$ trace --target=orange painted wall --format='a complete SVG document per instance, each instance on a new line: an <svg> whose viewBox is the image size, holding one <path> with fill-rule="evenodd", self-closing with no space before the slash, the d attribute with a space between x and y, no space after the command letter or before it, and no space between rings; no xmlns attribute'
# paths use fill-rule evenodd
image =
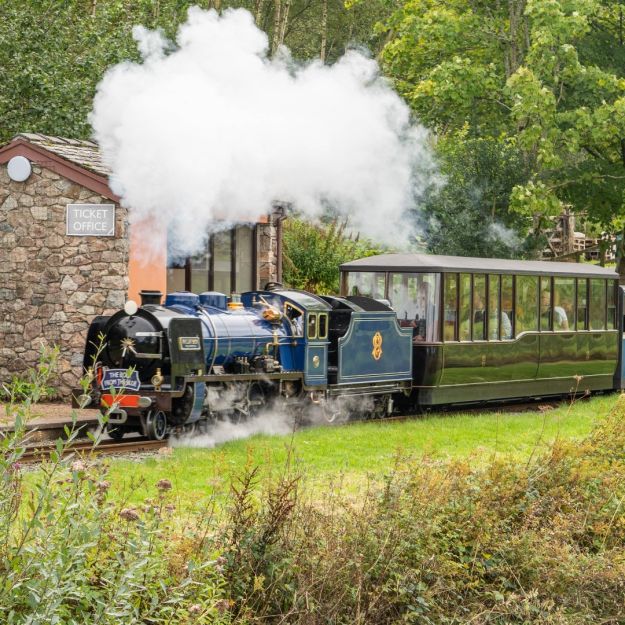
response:
<svg viewBox="0 0 625 625"><path fill-rule="evenodd" d="M149 290L160 290L164 295L167 290L167 245L165 232L150 220L130 224L129 278L128 298L133 300L139 304L140 300L139 292L144 289Z"/></svg>

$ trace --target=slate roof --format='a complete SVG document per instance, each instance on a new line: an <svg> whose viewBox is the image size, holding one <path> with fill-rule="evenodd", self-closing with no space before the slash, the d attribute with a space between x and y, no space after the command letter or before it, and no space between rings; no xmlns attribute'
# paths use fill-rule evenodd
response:
<svg viewBox="0 0 625 625"><path fill-rule="evenodd" d="M111 170L103 163L98 145L92 141L71 139L34 133L20 133L13 138L13 140L22 139L28 142L41 147L85 169L106 177L110 176Z"/></svg>
<svg viewBox="0 0 625 625"><path fill-rule="evenodd" d="M480 258L418 254L387 254L372 256L350 262L345 263L340 266L340 271L369 271L428 272L454 272L495 273L541 275L555 275L597 278L618 278L618 273L613 269L585 263L571 263L548 261L533 261L487 258Z"/></svg>

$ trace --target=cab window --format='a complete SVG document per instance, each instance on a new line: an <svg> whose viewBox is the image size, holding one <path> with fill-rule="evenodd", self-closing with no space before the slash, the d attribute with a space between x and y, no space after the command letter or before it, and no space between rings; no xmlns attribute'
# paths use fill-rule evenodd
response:
<svg viewBox="0 0 625 625"><path fill-rule="evenodd" d="M286 301L284 305L284 310L285 316L290 320L293 331L294 336L302 337L304 334L304 316L303 312Z"/></svg>
<svg viewBox="0 0 625 625"><path fill-rule="evenodd" d="M318 338L323 339L327 338L328 334L328 315L325 313L320 313L318 317Z"/></svg>
<svg viewBox="0 0 625 625"><path fill-rule="evenodd" d="M308 338L313 339L317 338L317 322L318 318L316 313L308 313Z"/></svg>

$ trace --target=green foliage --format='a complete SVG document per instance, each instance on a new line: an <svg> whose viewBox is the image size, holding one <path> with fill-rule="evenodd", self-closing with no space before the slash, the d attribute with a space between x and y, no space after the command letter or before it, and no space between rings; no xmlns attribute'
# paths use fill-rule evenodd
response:
<svg viewBox="0 0 625 625"><path fill-rule="evenodd" d="M619 218L625 211L625 86L622 8L617 3L594 0L567 1L551 0L513 0L507 3L482 4L459 0L442 5L434 0L408 0L387 23L390 40L383 53L386 68L421 120L436 130L441 137L464 142L467 153L480 148L477 138L499 143L502 151L512 150L520 163L513 186L506 185L508 211L534 218L536 226L544 225L544 218L559 214L565 205L607 229L622 228ZM472 213L475 220L481 211L477 207Z"/></svg>
<svg viewBox="0 0 625 625"><path fill-rule="evenodd" d="M559 438L542 453L537 449L523 463L508 458L476 463L474 458L443 462L396 453L391 470L372 476L355 492L330 479L310 490L290 452L283 466L263 474L251 463L237 470L228 490L217 492L205 509L176 518L172 482L165 477L150 487L150 497L139 506L127 503L128 493L116 492L107 479L107 466L89 457L62 459L65 442L58 440L50 459L28 474L21 465L29 403L15 404L16 432L0 439L0 622L9 624L194 624L261 623L394 625L398 623L507 625L514 623L565 625L620 621L625 565L621 552L625 539L625 399L622 395L585 441L567 442ZM77 434L68 427L70 443ZM574 411L587 403L569 406Z"/></svg>
<svg viewBox="0 0 625 625"><path fill-rule="evenodd" d="M206 8L244 7L256 15L260 27L273 37L275 7L280 7L284 29L284 43L290 47L296 59L306 60L319 57L322 25L322 4L299 0L260 1L238 0L224 2L207 0L34 0L26 2L18 0L1 0L0 5L0 129L0 143L20 132L37 132L74 138L89 138L91 132L88 119L96 86L108 68L120 61L138 59L136 46L132 38L132 27L138 24L159 29L173 40L178 26L185 20L188 8L197 5ZM383 35L373 33L373 23L386 18L395 7L390 0L373 0L348 11L341 2L327 3L326 58L330 62L342 55L348 46L361 44L377 51L383 44Z"/></svg>
<svg viewBox="0 0 625 625"><path fill-rule="evenodd" d="M20 461L30 437L25 428L34 396L41 395L41 388L32 387L32 396L10 406L9 414L15 421L15 431L0 437L0 622L7 625L63 623L80 624L208 623L218 625L229 621L223 600L224 582L209 545L204 539L213 520L209 510L178 534L180 527L174 520L175 507L171 501L171 481L164 479L156 484L151 498L139 509L110 498L110 484L106 479L107 467L91 462L91 458L63 458L63 452L78 437L78 429L66 427L66 440L57 440L49 461L43 462L36 471L26 472ZM43 364L32 380L46 384Z"/></svg>
<svg viewBox="0 0 625 625"><path fill-rule="evenodd" d="M544 243L541 238L532 235L533 219L524 214L510 210L511 195L527 178L527 171L522 154L513 142L500 140L489 137L470 137L466 127L459 132L440 137L437 146L440 168L446 182L442 189L431 194L426 198L421 221L423 246L430 252L438 254L463 255L506 258L511 257L533 256L536 250ZM419 221L420 213L415 217Z"/></svg>
<svg viewBox="0 0 625 625"><path fill-rule="evenodd" d="M346 222L340 222L335 219L317 225L296 217L291 217L284 222L283 239L283 272L284 280L289 286L317 293L339 293L339 264L352 260L382 253L383 248L365 239L346 234Z"/></svg>
<svg viewBox="0 0 625 625"><path fill-rule="evenodd" d="M48 384L57 372L58 359L60 352L58 347L49 348L41 346L39 360L36 367L28 370L23 376L13 376L10 381L0 384L0 401L6 401L11 406L18 402L35 403L43 399L49 399L54 397L56 393L54 387Z"/></svg>
<svg viewBox="0 0 625 625"><path fill-rule="evenodd" d="M281 476L260 493L251 484L255 474L247 472L236 492L234 511L228 517L228 526L238 529L224 568L237 619L243 622L336 623L427 623L446 624L475 623L503 625L523 623L570 625L609 622L621 610L625 565L621 554L625 533L625 463L623 459L625 402L622 398L612 412L582 444L557 441L547 452L521 464L495 460L479 470L469 461L440 464L427 461L407 462L398 456L395 467L384 479L373 477L360 489L356 498L332 481L312 500L298 479Z"/></svg>

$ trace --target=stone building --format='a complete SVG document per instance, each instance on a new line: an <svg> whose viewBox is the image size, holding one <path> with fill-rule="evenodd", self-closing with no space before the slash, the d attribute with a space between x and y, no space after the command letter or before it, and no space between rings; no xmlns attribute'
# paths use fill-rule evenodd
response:
<svg viewBox="0 0 625 625"><path fill-rule="evenodd" d="M65 395L81 374L82 356L88 324L97 314L109 314L122 307L127 299L137 299L140 289L153 289L170 292L176 290L238 292L260 287L267 281L279 280L281 275L281 224L283 217L279 210L257 223L219 232L208 237L206 250L196 257L175 263L167 261L165 241L162 255L146 262L141 243L155 232L151 225L129 227L127 210L108 186L109 171L102 162L96 143L34 134L21 134L0 148L0 383L20 375L37 363L42 344L59 346L61 351L57 387Z"/></svg>

